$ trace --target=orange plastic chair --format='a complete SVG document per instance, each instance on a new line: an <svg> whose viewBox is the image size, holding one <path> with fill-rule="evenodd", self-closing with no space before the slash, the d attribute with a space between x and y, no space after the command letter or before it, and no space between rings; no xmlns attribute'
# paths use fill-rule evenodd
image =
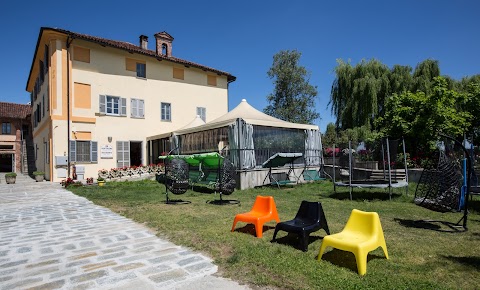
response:
<svg viewBox="0 0 480 290"><path fill-rule="evenodd" d="M231 231L233 232L238 221L254 224L256 230L256 234L257 238L261 238L263 234L263 224L272 220L275 220L277 223L280 222L278 214L274 200L272 196L257 196L254 204L250 212L237 214L234 219L233 225Z"/></svg>
<svg viewBox="0 0 480 290"><path fill-rule="evenodd" d="M358 275L365 275L367 267L367 259L368 253L380 247L382 248L387 259L389 259L385 240L379 216L376 212L366 212L354 209L353 209L351 214L344 229L339 233L325 236L322 242L318 257L320 261L326 247L330 246L342 250L352 252L355 256L357 265Z"/></svg>

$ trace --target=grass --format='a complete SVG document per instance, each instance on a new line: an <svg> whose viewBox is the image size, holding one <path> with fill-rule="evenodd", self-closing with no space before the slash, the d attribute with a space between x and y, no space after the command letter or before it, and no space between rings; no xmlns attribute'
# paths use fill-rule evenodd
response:
<svg viewBox="0 0 480 290"><path fill-rule="evenodd" d="M222 276L263 288L294 289L364 289L368 288L385 289L476 289L480 283L480 202L478 198L472 202L468 223L469 231L451 234L450 228L441 223L418 223L414 221L426 219L456 222L462 217L461 213L437 213L412 204L415 187L410 185L409 196L405 195L405 189L395 189L392 202L388 200L388 193L381 190L354 190L354 201L348 200L348 188L339 188L334 194L332 182L303 184L280 189L274 188L261 188L238 191L224 198L240 200L240 205L214 205L206 203L219 197L212 194L189 191L183 195L170 197L191 201L191 204L173 205L165 204L164 186L154 181L111 182L102 187L91 186L79 187L69 187L72 191L114 211L156 230L159 236L167 238L173 242L202 252L213 258L220 270ZM353 208L379 212L387 244L390 259L386 260L380 248L369 253L366 276L358 276L354 257L351 253L328 249L320 261L316 261L322 238L326 233L322 230L312 233L308 252L302 252L297 248L298 240L282 231L277 236L279 243L270 243L273 234L274 222L267 223L262 239L255 238L253 226L238 222L236 232L230 232L235 214L249 211L257 195L270 195L274 197L281 220L288 220L294 217L302 200L321 201L332 234L342 230Z"/></svg>

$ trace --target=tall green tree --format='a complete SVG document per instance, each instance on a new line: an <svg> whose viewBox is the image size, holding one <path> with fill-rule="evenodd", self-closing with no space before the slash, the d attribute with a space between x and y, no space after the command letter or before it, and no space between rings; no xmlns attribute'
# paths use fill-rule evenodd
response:
<svg viewBox="0 0 480 290"><path fill-rule="evenodd" d="M421 149L428 149L433 147L438 132L442 132L452 136L460 136L467 131L471 123L472 115L468 112L462 110L461 108L467 105L468 99L467 94L457 92L448 88L448 83L446 79L442 77L436 77L433 81L430 95L420 91L413 93L409 91L394 95L388 98L385 104L385 115L376 119L377 126L381 128L384 135L396 137L404 136L408 140L414 151Z"/></svg>
<svg viewBox="0 0 480 290"><path fill-rule="evenodd" d="M382 109L384 101L390 91L389 68L377 60L373 59L368 61L363 60L354 67L348 62L341 60L337 60L338 65L335 69L336 77L332 86L331 95L331 99L329 103L332 107L332 112L337 118L337 128L346 129L366 125L370 126L380 110Z"/></svg>
<svg viewBox="0 0 480 290"><path fill-rule="evenodd" d="M331 122L327 124L327 125L325 133L322 138L322 143L323 147L327 148L328 147L332 147L336 142L337 136L336 127L334 123Z"/></svg>
<svg viewBox="0 0 480 290"><path fill-rule="evenodd" d="M264 110L265 113L275 117L289 122L300 123L312 123L321 116L315 109L315 101L318 93L316 86L312 86L309 82L310 74L307 69L299 64L301 53L295 50L283 50L274 55L272 66L266 74L272 79L275 86L273 93L267 96L267 100L269 104Z"/></svg>
<svg viewBox="0 0 480 290"><path fill-rule="evenodd" d="M409 91L415 92L419 91L423 92L428 95L432 92L432 86L434 82L434 78L440 76L440 71L439 64L437 60L428 59L416 65L413 75L413 86Z"/></svg>
<svg viewBox="0 0 480 290"><path fill-rule="evenodd" d="M368 60L363 60L355 66L341 60L337 60L337 66L335 69L336 77L332 86L330 102L332 113L336 116L337 120L336 124L338 128L343 130L367 125L369 126L374 125L375 118L380 117L384 115L384 105L387 98L394 94L400 94L409 91L421 91L429 94L432 92L433 80L440 75L440 71L438 61L428 59L418 64L413 72L410 66L395 65L390 69L379 61L374 59ZM447 78L450 90L453 86L454 81ZM373 129L379 129L374 126Z"/></svg>

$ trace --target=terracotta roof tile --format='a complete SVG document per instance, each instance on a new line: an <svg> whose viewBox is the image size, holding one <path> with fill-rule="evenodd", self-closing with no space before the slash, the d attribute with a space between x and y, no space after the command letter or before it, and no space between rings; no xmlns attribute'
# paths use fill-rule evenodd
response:
<svg viewBox="0 0 480 290"><path fill-rule="evenodd" d="M173 57L169 57L164 55L158 54L154 50L144 49L139 46L126 42L112 40L93 36L69 31L67 30L56 28L47 28L45 27L41 29L52 30L67 34L74 38L88 41L111 47L122 49L133 53L137 53L149 56L154 57L160 60L166 60L181 64L187 66L195 67L204 70L227 76L228 81L231 82L236 80L236 77L227 72L219 70L206 66L185 60L179 58Z"/></svg>
<svg viewBox="0 0 480 290"><path fill-rule="evenodd" d="M25 119L26 119L28 115L32 115L31 114L32 109L30 105L11 103L5 102L0 102L0 117L3 118Z"/></svg>

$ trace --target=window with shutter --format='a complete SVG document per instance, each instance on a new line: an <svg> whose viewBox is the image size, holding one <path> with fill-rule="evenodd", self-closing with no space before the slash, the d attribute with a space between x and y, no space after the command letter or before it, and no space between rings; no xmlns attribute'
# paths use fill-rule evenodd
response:
<svg viewBox="0 0 480 290"><path fill-rule="evenodd" d="M114 96L104 95L100 95L99 102L99 112L107 115L120 116L126 116L127 114L127 104L126 106L127 99Z"/></svg>
<svg viewBox="0 0 480 290"><path fill-rule="evenodd" d="M130 166L130 150L129 141L118 141L116 142L117 148L116 152L117 154L117 167L119 168L126 167Z"/></svg>
<svg viewBox="0 0 480 290"><path fill-rule="evenodd" d="M70 161L80 163L98 163L98 142L94 141L82 141L76 140L74 141L70 141L70 150L69 148L70 156ZM49 146L47 142L47 147Z"/></svg>
<svg viewBox="0 0 480 290"><path fill-rule="evenodd" d="M76 141L70 141L70 161L72 162L76 162L77 158L76 160Z"/></svg>
<svg viewBox="0 0 480 290"><path fill-rule="evenodd" d="M106 96L104 95L100 95L99 102L99 112L105 114L106 112Z"/></svg>
<svg viewBox="0 0 480 290"><path fill-rule="evenodd" d="M144 118L144 100L136 99L131 99L131 117L134 118Z"/></svg>
<svg viewBox="0 0 480 290"><path fill-rule="evenodd" d="M90 160L93 164L94 163L98 162L98 142L94 141L91 141L90 144L91 151L90 152Z"/></svg>
<svg viewBox="0 0 480 290"><path fill-rule="evenodd" d="M126 106L127 108L126 102L126 98L121 98L121 110L120 114L121 116L125 116L127 115L127 111Z"/></svg>
<svg viewBox="0 0 480 290"><path fill-rule="evenodd" d="M137 116L137 99L131 99L131 117L136 118Z"/></svg>
<svg viewBox="0 0 480 290"><path fill-rule="evenodd" d="M206 108L202 107L197 107L197 115L200 116L201 119L205 122L206 122Z"/></svg>
<svg viewBox="0 0 480 290"><path fill-rule="evenodd" d="M144 63L138 63L137 61L136 65L136 69L137 77L144 78L146 78L146 64Z"/></svg>
<svg viewBox="0 0 480 290"><path fill-rule="evenodd" d="M164 121L171 121L171 104L169 103L161 103L161 120Z"/></svg>
<svg viewBox="0 0 480 290"><path fill-rule="evenodd" d="M144 100L139 100L138 107L138 114L139 118L143 118L145 117L144 110Z"/></svg>

